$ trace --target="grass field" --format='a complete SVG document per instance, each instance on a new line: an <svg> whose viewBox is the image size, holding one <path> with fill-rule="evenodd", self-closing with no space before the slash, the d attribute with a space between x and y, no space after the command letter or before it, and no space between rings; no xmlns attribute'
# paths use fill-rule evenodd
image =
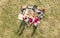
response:
<svg viewBox="0 0 60 38"><path fill-rule="evenodd" d="M0 38L60 38L60 0L0 0ZM36 32L33 37L30 37L30 36L32 32L32 27L27 28L27 26L25 29L22 35L20 36L19 37L17 33L16 35L16 33L19 28L21 22L22 21L18 20L18 16L21 6L27 5L30 6L34 5L35 4L41 8L45 8L46 9L46 13L43 15L45 16L41 21L41 22L36 31Z"/></svg>

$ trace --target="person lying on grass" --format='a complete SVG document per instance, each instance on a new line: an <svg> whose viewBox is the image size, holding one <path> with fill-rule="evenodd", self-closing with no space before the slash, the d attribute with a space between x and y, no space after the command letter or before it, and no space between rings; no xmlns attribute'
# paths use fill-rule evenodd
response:
<svg viewBox="0 0 60 38"><path fill-rule="evenodd" d="M27 6L23 7L22 6L21 12L22 10L21 14L23 14L23 18L22 16L24 22L28 23L29 24L33 24L33 33L30 35L33 36L39 23L40 23L40 21L43 17L44 12L45 14L45 9L39 10L35 4L31 9Z"/></svg>

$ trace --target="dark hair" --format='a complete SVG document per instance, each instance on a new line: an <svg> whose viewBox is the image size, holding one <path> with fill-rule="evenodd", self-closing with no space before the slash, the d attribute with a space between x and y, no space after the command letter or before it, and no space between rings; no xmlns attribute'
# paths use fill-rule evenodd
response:
<svg viewBox="0 0 60 38"><path fill-rule="evenodd" d="M35 4L32 9L35 13L35 9L37 9L37 6Z"/></svg>
<svg viewBox="0 0 60 38"><path fill-rule="evenodd" d="M35 9L37 9L37 6L35 5L32 7Z"/></svg>

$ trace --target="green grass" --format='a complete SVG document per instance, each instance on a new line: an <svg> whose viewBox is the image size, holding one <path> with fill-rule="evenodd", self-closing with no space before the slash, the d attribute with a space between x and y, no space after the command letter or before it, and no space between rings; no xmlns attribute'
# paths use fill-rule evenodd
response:
<svg viewBox="0 0 60 38"><path fill-rule="evenodd" d="M38 0L40 1L36 0L0 0L0 38L60 38L60 0ZM26 5L31 6L35 4L39 6L43 9L44 8L46 8L46 13L43 15L45 16L41 21L41 23L38 27L36 31L36 32L33 37L30 37L30 36L32 32L32 31L33 28L31 27L32 28L28 27L30 28L25 27L25 29L22 35L20 36L19 37L17 33L16 35L16 33L19 28L21 22L22 21L18 20L18 16L21 6L22 6Z"/></svg>

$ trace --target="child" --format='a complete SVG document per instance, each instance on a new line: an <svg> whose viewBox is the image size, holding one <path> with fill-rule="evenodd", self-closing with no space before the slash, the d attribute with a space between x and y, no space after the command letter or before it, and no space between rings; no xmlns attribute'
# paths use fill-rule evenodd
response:
<svg viewBox="0 0 60 38"><path fill-rule="evenodd" d="M40 20L39 21L39 17L35 17L33 23L33 31L31 35L31 38L33 36L36 30Z"/></svg>

